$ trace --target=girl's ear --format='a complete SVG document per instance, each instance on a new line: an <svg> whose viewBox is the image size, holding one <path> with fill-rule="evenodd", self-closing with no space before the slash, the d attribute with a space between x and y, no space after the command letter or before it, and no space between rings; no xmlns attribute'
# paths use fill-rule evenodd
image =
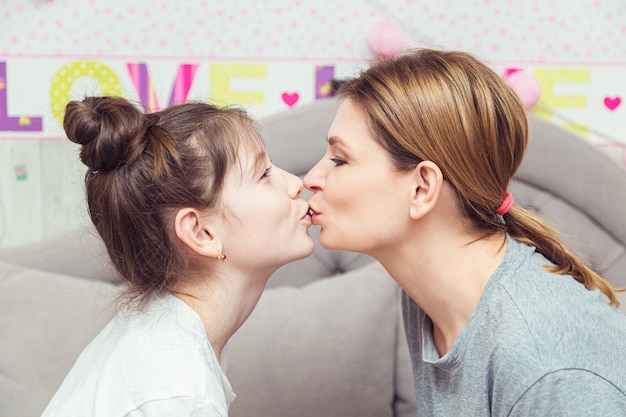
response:
<svg viewBox="0 0 626 417"><path fill-rule="evenodd" d="M216 234L210 226L207 216L192 208L183 208L178 211L175 218L175 229L177 237L188 247L199 255L216 258L222 253L222 245Z"/></svg>
<svg viewBox="0 0 626 417"><path fill-rule="evenodd" d="M433 210L441 193L444 179L440 169L433 161L423 161L415 167L413 174L413 191L409 209L411 218L416 219L420 219Z"/></svg>

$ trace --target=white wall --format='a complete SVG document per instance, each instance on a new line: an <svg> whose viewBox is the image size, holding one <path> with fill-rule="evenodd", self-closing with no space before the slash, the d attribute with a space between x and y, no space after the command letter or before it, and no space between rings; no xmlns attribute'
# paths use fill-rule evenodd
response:
<svg viewBox="0 0 626 417"><path fill-rule="evenodd" d="M387 21L387 45L396 38L405 46L424 46L463 49L480 55L500 71L518 69L541 86L541 96L533 111L575 130L626 165L626 95L626 3L622 0L439 0L336 1L320 0L191 0L179 1L131 0L0 0L0 246L18 245L47 237L87 221L82 192L83 168L78 161L76 147L64 139L57 114L67 100L89 94L113 92L133 98L153 98L163 108L171 99L198 98L244 105L256 118L308 102L324 94L325 70L338 77L354 74L372 55L372 36L382 34L377 25ZM142 79L136 71L144 65L154 88L138 89L135 84ZM88 73L89 68L107 73ZM67 78L76 70L76 79Z"/></svg>

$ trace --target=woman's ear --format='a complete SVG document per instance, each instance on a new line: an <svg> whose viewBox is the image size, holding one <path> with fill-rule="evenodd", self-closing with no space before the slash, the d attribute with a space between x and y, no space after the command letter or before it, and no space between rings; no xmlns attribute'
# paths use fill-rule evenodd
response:
<svg viewBox="0 0 626 417"><path fill-rule="evenodd" d="M433 210L437 202L442 190L443 181L443 175L439 167L433 161L423 161L415 167L413 174L413 191L410 206L410 216L414 219L420 219Z"/></svg>
<svg viewBox="0 0 626 417"><path fill-rule="evenodd" d="M183 208L178 211L175 217L175 229L177 237L188 247L197 253L204 256L216 258L221 254L222 249L222 245L216 234L210 226L207 216L192 208Z"/></svg>

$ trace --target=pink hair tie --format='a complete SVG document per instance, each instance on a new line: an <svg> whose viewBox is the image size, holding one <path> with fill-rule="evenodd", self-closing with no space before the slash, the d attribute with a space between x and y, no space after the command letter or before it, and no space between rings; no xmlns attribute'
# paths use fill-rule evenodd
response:
<svg viewBox="0 0 626 417"><path fill-rule="evenodd" d="M499 207L497 208L496 213L500 215L504 215L509 212L512 207L514 203L514 199L512 193L508 191L503 201Z"/></svg>

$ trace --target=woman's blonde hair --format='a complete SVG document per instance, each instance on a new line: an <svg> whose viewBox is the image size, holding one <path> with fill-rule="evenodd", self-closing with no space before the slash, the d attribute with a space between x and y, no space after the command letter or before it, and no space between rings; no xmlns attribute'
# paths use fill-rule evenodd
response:
<svg viewBox="0 0 626 417"><path fill-rule="evenodd" d="M612 305L619 306L614 289L602 278L565 247L555 230L536 216L516 204L502 217L495 212L507 194L509 184L522 161L528 142L528 124L525 110L515 92L489 67L472 55L464 52L419 49L397 56L378 60L356 78L348 80L341 85L337 93L341 97L349 100L364 112L373 136L389 153L397 170L411 169L424 159L436 163L456 193L466 217L478 231L487 235L505 231L515 239L533 246L553 264L545 267L550 272L570 275L589 289L597 288L605 294Z"/></svg>

